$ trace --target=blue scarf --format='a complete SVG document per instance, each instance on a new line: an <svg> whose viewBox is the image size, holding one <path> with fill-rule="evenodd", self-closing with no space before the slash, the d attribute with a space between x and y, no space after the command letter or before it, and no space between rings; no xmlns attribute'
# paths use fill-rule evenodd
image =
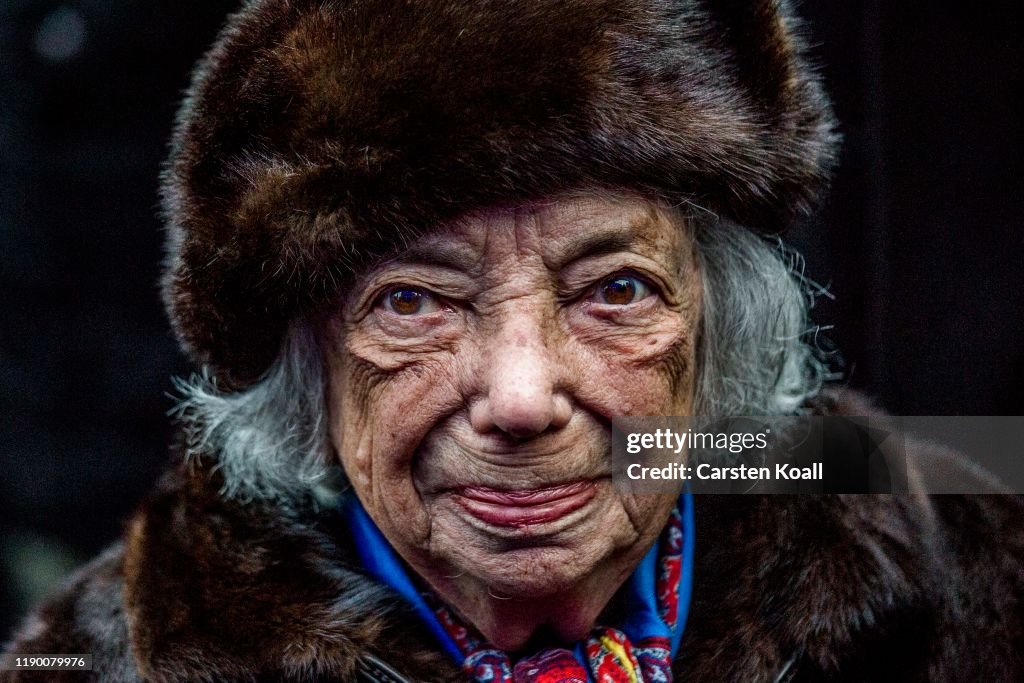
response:
<svg viewBox="0 0 1024 683"><path fill-rule="evenodd" d="M627 616L618 629L598 629L589 641L578 643L571 653L576 662L558 662L558 658L568 659L570 652L565 650L552 650L512 667L506 655L479 640L469 628L462 627L436 597L421 592L409 577L400 559L352 492L342 498L340 510L347 523L363 566L370 575L399 593L415 611L423 623L454 662L475 681L510 681L583 680L578 672L547 677L536 671L546 665L553 671L585 671L588 681L604 680L667 681L671 680L671 662L678 650L684 629L691 597L694 541L694 518L692 494L687 491L682 494L661 542L655 543L618 593L626 606ZM666 617L665 595L659 595L658 574L664 572L665 540L671 534L680 553L678 602L672 601L676 618ZM659 643L671 644L669 653L657 647L644 646ZM618 667L608 676L603 675L608 666ZM649 665L654 658L662 661Z"/></svg>

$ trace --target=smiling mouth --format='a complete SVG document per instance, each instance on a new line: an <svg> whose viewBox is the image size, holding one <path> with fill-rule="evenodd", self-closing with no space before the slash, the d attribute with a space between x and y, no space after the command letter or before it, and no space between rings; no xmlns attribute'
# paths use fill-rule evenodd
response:
<svg viewBox="0 0 1024 683"><path fill-rule="evenodd" d="M454 499L468 513L487 524L504 527L523 527L555 521L586 505L597 492L597 481L585 480L547 487L524 490L499 489L483 486L465 486L453 492Z"/></svg>

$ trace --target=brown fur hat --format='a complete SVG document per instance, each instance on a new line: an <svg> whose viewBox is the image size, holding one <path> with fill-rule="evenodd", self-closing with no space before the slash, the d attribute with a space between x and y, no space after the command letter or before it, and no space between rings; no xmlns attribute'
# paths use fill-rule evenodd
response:
<svg viewBox="0 0 1024 683"><path fill-rule="evenodd" d="M198 69L181 112L164 178L164 206L170 232L164 296L184 347L232 387L256 380L276 354L289 321L335 302L353 268L424 229L470 211L589 187L625 189L677 205L695 207L766 232L783 229L796 215L809 211L826 183L835 144L830 106L804 56L795 21L785 0L518 0L255 0L234 15Z"/></svg>

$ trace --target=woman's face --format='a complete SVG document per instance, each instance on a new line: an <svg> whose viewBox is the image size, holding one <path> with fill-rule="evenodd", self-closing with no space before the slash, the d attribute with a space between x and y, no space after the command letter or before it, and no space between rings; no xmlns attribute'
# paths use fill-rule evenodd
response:
<svg viewBox="0 0 1024 683"><path fill-rule="evenodd" d="M583 622L594 617L658 535L673 504L674 496L627 495L611 485L610 420L615 415L689 414L693 397L695 332L700 313L700 282L693 250L680 218L640 199L568 199L471 217L415 241L407 251L360 277L328 330L332 440L359 499L398 553L447 600L486 631L486 596L531 600L535 607L556 596L561 610L581 609Z"/></svg>

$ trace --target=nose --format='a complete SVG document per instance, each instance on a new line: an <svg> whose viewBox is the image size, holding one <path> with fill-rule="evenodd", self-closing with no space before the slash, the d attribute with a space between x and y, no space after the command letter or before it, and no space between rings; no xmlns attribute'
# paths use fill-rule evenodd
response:
<svg viewBox="0 0 1024 683"><path fill-rule="evenodd" d="M509 317L496 331L493 336L483 340L483 366L480 378L483 384L480 398L470 405L470 422L476 432L483 433L499 430L515 438L528 438L550 429L564 427L571 419L571 405L560 379L564 370L553 352L554 340L544 333L543 326L525 313Z"/></svg>

